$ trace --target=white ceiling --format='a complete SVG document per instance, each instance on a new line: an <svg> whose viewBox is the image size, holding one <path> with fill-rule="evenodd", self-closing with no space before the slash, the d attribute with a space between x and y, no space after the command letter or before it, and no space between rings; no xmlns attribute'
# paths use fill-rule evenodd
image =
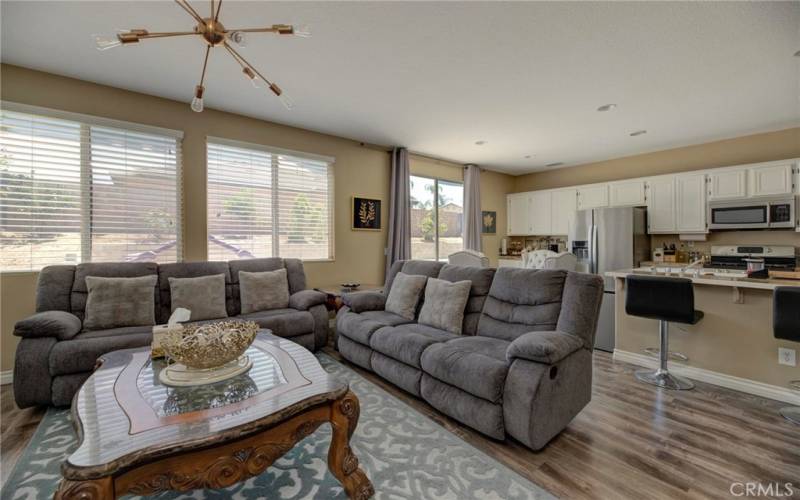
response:
<svg viewBox="0 0 800 500"><path fill-rule="evenodd" d="M457 2L292 3L225 1L220 18L228 28L286 23L310 23L315 35L309 39L252 34L242 53L293 97L297 107L287 112L273 96L253 89L223 48L212 51L206 83L206 106L377 144L406 146L412 151L516 174L545 169L546 163L563 162L565 166L800 125L800 57L792 57L800 48L800 2L487 3ZM94 49L90 34L142 27L155 31L190 30L192 21L174 2L78 2L2 1L2 58L5 62L188 102L200 73L204 45L196 38L155 40L102 52ZM620 105L615 111L600 113L594 109L609 102ZM648 134L630 138L630 131L648 129ZM204 13L209 2L191 2Z"/></svg>

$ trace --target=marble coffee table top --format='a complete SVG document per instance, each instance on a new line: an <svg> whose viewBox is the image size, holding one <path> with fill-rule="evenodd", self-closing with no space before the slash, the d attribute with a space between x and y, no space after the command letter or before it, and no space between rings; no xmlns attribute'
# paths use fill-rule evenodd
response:
<svg viewBox="0 0 800 500"><path fill-rule="evenodd" d="M268 428L312 406L337 399L347 392L348 385L328 375L311 352L291 341L273 335L267 330L261 330L246 353L253 362L253 367L246 373L219 383L192 387L173 387L162 385L157 374L165 367L164 361L150 359L150 348L143 348L115 351L102 356L101 365L82 386L73 402L72 412L80 444L61 469L66 477L73 479L89 479L165 455L224 442Z"/></svg>

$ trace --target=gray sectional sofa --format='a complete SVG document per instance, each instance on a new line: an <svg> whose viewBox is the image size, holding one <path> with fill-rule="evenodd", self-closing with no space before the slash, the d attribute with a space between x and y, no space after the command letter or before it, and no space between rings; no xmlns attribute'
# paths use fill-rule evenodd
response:
<svg viewBox="0 0 800 500"><path fill-rule="evenodd" d="M412 260L396 262L389 272L383 292L356 292L343 296L344 307L337 314L337 347L344 358L379 375L404 390L423 399L443 413L493 438L502 439L509 435L535 450L543 447L565 427L591 399L592 377L592 349L603 290L603 280L595 275L553 270L475 268ZM460 336L407 320L383 309L395 276L401 271L406 274L423 275L450 281L470 280L472 284Z"/></svg>
<svg viewBox="0 0 800 500"><path fill-rule="evenodd" d="M69 406L74 394L92 371L99 356L110 351L151 345L152 326L139 326L87 331L83 327L87 297L86 276L133 277L157 275L154 293L156 324L165 324L171 313L169 277L182 278L224 274L227 316L255 321L262 326L311 350L316 350L327 343L328 313L325 306L326 294L307 289L302 261L295 259L268 258L222 262L196 262L165 264L147 263L94 263L52 266L43 269L38 277L35 315L16 324L14 335L22 337L16 352L13 382L15 399L20 408L37 405ZM271 271L286 268L290 296L289 307L242 314L239 291L239 271L254 272Z"/></svg>

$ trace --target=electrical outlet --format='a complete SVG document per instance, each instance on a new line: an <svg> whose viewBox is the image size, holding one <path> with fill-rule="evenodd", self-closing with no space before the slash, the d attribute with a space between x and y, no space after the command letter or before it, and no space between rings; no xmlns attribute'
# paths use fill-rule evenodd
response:
<svg viewBox="0 0 800 500"><path fill-rule="evenodd" d="M779 348L778 350L779 364L791 366L796 366L796 352L794 349L784 348Z"/></svg>

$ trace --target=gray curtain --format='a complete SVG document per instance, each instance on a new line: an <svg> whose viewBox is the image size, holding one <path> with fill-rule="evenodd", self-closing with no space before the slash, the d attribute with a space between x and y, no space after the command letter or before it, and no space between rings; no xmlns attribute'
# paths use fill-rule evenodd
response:
<svg viewBox="0 0 800 500"><path fill-rule="evenodd" d="M392 152L391 170L391 184L389 208L389 217L388 238L386 252L386 270L387 274L392 264L397 261L411 258L410 188L410 176L408 152L405 148L394 148Z"/></svg>
<svg viewBox="0 0 800 500"><path fill-rule="evenodd" d="M480 198L480 168L476 165L466 165L464 179L464 207L463 241L464 249L482 251L481 245L482 219Z"/></svg>

